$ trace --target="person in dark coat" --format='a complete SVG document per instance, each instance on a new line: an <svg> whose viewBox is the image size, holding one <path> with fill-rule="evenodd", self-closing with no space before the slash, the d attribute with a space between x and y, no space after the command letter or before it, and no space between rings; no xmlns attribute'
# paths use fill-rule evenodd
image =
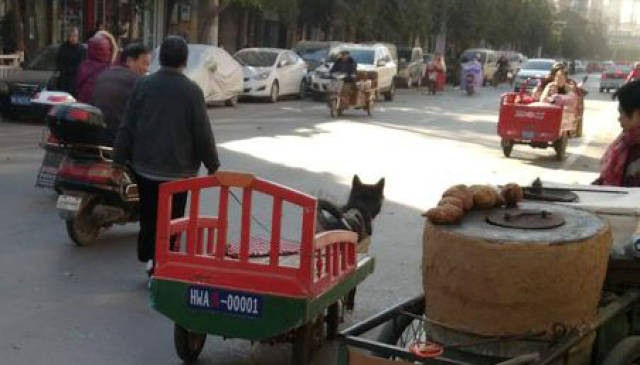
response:
<svg viewBox="0 0 640 365"><path fill-rule="evenodd" d="M143 262L147 262L147 274L153 273L155 257L156 223L159 185L165 182L197 176L201 164L205 165L209 174L213 174L220 166L214 138L202 90L182 73L187 64L188 48L185 40L178 36L170 36L163 41L159 52L160 70L138 80L125 112L124 119L117 132L114 151L114 164L130 166L137 182L140 199L140 231L138 237L138 259ZM184 216L187 192L173 195L171 217L176 218Z"/></svg>
<svg viewBox="0 0 640 365"><path fill-rule="evenodd" d="M80 65L76 80L77 101L84 103L91 103L93 98L93 93L96 81L101 72L105 70L113 63L115 54L117 50L113 37L103 31L98 33L88 41L88 56Z"/></svg>
<svg viewBox="0 0 640 365"><path fill-rule="evenodd" d="M149 67L151 56L149 49L140 44L127 46L121 56L121 63L113 66L103 72L98 76L93 93L93 99L92 104L100 109L104 115L105 121L108 127L104 137L103 144L107 146L112 146L116 135L117 130L122 121L127 103L133 91L136 81L147 73Z"/></svg>
<svg viewBox="0 0 640 365"><path fill-rule="evenodd" d="M351 79L355 77L357 70L357 64L354 60L350 55L348 51L344 50L339 53L338 59L334 63L330 70L330 73L344 73L347 75L347 79Z"/></svg>
<svg viewBox="0 0 640 365"><path fill-rule="evenodd" d="M67 40L59 48L56 59L56 68L59 73L58 84L58 88L60 91L64 91L76 96L75 87L76 78L79 66L86 56L86 51L84 46L79 43L79 32L77 27L73 27L67 36Z"/></svg>

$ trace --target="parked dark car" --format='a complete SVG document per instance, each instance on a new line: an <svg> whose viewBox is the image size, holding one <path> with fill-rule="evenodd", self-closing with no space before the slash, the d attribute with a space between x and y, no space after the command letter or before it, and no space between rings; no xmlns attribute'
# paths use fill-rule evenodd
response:
<svg viewBox="0 0 640 365"><path fill-rule="evenodd" d="M57 81L56 60L58 45L52 45L42 49L29 61L24 64L22 69L10 70L4 79L0 80L0 111L2 115L12 119L20 119L43 120L48 108L44 106L32 104L31 100L35 94L44 89L55 90Z"/></svg>

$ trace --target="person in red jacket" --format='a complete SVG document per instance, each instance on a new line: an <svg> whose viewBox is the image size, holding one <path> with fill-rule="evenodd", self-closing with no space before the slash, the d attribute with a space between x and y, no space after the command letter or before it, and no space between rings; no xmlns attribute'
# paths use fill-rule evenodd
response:
<svg viewBox="0 0 640 365"><path fill-rule="evenodd" d="M602 159L601 166L600 177L592 184L601 185L632 187L640 187L640 80L636 80L622 86L616 93L618 101L619 121L622 131L615 141L610 145Z"/></svg>
<svg viewBox="0 0 640 365"><path fill-rule="evenodd" d="M93 93L98 76L113 63L117 55L117 46L113 37L107 31L100 31L88 41L88 57L80 64L76 80L76 85L77 101L90 104L93 99Z"/></svg>
<svg viewBox="0 0 640 365"><path fill-rule="evenodd" d="M636 62L634 65L633 69L630 72L625 81L625 83L627 83L634 80L640 80L640 62Z"/></svg>

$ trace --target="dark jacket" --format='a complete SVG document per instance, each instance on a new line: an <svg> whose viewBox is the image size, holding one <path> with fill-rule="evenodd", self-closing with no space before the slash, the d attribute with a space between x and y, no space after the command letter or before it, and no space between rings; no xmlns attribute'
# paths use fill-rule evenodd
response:
<svg viewBox="0 0 640 365"><path fill-rule="evenodd" d="M124 119L117 133L115 144L114 162L123 165L129 162L137 174L161 177L165 179L184 178L196 176L202 161L210 172L216 171L220 165L202 91L198 86L177 70L163 69L153 74L139 79L127 106Z"/></svg>
<svg viewBox="0 0 640 365"><path fill-rule="evenodd" d="M351 57L347 57L346 60L339 59L335 61L331 69L330 68L330 73L338 72L346 74L350 76L356 74L357 70L357 65L355 61Z"/></svg>
<svg viewBox="0 0 640 365"><path fill-rule="evenodd" d="M112 55L111 45L109 41L106 37L98 35L90 39L88 43L88 57L80 65L76 80L76 84L77 98L79 102L87 103L91 103L96 80L101 72L110 66Z"/></svg>
<svg viewBox="0 0 640 365"><path fill-rule="evenodd" d="M132 93L139 75L124 66L118 65L110 68L101 73L98 77L94 88L92 104L101 110L103 114L108 127L105 136L105 144L111 146L114 142L118 127L119 127L124 116L126 105Z"/></svg>
<svg viewBox="0 0 640 365"><path fill-rule="evenodd" d="M58 89L75 95L75 84L79 66L86 56L86 51L83 45L79 44L74 45L66 42L59 47L56 59L56 68L60 73L58 81Z"/></svg>

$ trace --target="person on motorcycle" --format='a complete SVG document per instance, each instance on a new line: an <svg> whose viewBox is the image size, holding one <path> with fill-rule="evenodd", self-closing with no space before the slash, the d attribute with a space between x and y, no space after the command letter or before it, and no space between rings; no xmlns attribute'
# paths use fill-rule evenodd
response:
<svg viewBox="0 0 640 365"><path fill-rule="evenodd" d="M339 54L337 59L334 63L330 70L330 74L337 73L342 73L346 74L345 80L354 80L357 72L357 64L354 60L350 55L348 51L342 50Z"/></svg>
<svg viewBox="0 0 640 365"><path fill-rule="evenodd" d="M503 53L498 60L497 63L497 68L498 66L497 73L502 74L506 75L510 68L510 64L508 58Z"/></svg>
<svg viewBox="0 0 640 365"><path fill-rule="evenodd" d="M640 62L635 62L633 68L628 75L625 81L625 83L627 83L634 80L640 80Z"/></svg>
<svg viewBox="0 0 640 365"><path fill-rule="evenodd" d="M619 102L618 109L619 115L618 120L622 128L622 132L608 148L603 157L601 163L601 169L599 178L592 183L598 185L618 186L627 187L640 187L640 80L634 80L622 86L615 94Z"/></svg>

